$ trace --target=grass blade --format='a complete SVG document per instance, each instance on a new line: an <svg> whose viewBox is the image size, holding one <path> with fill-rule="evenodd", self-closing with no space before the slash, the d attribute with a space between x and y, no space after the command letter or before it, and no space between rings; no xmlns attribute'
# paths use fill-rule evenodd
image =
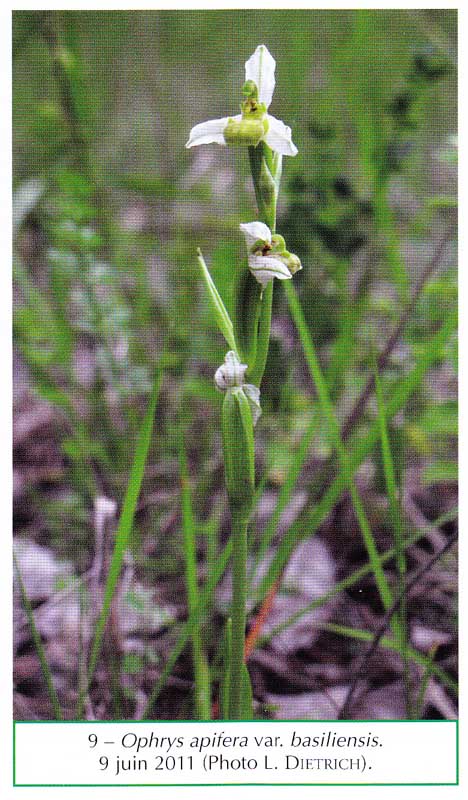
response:
<svg viewBox="0 0 468 800"><path fill-rule="evenodd" d="M196 526L194 517L187 461L187 456L182 432L180 428L178 445L179 453L179 468L181 492L182 521L185 557L185 576L188 610L190 615L197 608L199 601L196 552ZM200 626L198 622L194 627L191 638L195 686L195 715L198 720L211 720L211 697L209 669L203 649Z"/></svg>
<svg viewBox="0 0 468 800"><path fill-rule="evenodd" d="M268 592L271 586L281 573L296 545L303 539L312 535L321 523L328 515L346 487L350 473L354 475L356 471L375 446L379 437L379 423L375 420L366 436L357 434L350 441L348 446L349 458L349 470L341 469L327 490L314 507L306 511L287 532L283 538L266 574L262 580L257 591L258 596L261 600ZM456 327L457 321L457 311L448 314L440 328L420 354L412 371L401 380L393 390L387 403L385 411L387 420L391 420L405 405L418 387L430 366L440 357L441 350L446 344Z"/></svg>
<svg viewBox="0 0 468 800"><path fill-rule="evenodd" d="M22 603L28 620L34 645L40 664L49 697L54 713L56 720L63 720L63 713L54 685L51 670L46 657L41 638L35 623L33 610L29 601L15 553L13 553L13 558L16 577L20 591Z"/></svg>
<svg viewBox="0 0 468 800"><path fill-rule="evenodd" d="M212 279L201 251L199 248L197 251L197 259L201 268L202 276L204 280L219 329L223 335L231 349L237 352L237 347L234 334L233 325L227 310Z"/></svg>
<svg viewBox="0 0 468 800"><path fill-rule="evenodd" d="M373 569L376 583L383 606L386 610L392 605L392 594L386 577L379 560L378 553L372 531L366 516L364 508L353 479L353 473L347 451L341 439L340 428L336 418L325 380L321 370L313 342L294 286L288 281L285 290L290 310L302 344L307 364L318 395L324 416L327 422L330 435L338 456L340 466L348 485L353 505L363 538Z"/></svg>
<svg viewBox="0 0 468 800"><path fill-rule="evenodd" d="M253 573L258 569L258 565L262 561L275 534L281 515L288 504L300 474L319 424L319 418L318 414L314 414L309 424L293 457L292 462L285 480L281 487L274 510L263 531L255 559L255 563L253 569Z"/></svg>
<svg viewBox="0 0 468 800"><path fill-rule="evenodd" d="M191 636L193 631L198 623L201 616L211 600L213 592L218 582L224 573L232 554L232 539L230 539L219 557L216 564L216 568L211 574L199 595L199 601L197 606L182 627L175 645L167 660L164 668L158 680L153 689L143 712L141 719L146 719L150 713L154 705L164 688L168 678Z"/></svg>
<svg viewBox="0 0 468 800"><path fill-rule="evenodd" d="M242 689L241 714L241 718L245 720L252 720L254 716L253 707L253 693L249 670L244 662L242 669L242 677L241 675Z"/></svg>
<svg viewBox="0 0 468 800"><path fill-rule="evenodd" d="M159 368L155 377L153 389L148 408L145 415L138 440L115 539L115 543L108 575L104 589L104 596L102 608L96 625L88 669L87 681L89 686L93 677L102 645L104 633L110 612L112 601L120 574L125 552L133 526L135 513L152 436L154 416L163 376L162 369ZM79 699L77 714L78 718L82 715L84 698L82 693Z"/></svg>
<svg viewBox="0 0 468 800"><path fill-rule="evenodd" d="M407 565L403 537L403 523L393 461L388 433L383 394L381 382L376 365L375 370L375 383L378 417L380 432L383 467L384 472L386 489L389 505L389 513L394 536L394 544L398 577L398 595L403 596L395 616L398 620L397 629L399 636L400 651L403 663L404 680L406 693L406 712L407 718L411 718L411 689L408 658L408 649L406 602L406 596L403 591L405 585Z"/></svg>
<svg viewBox="0 0 468 800"><path fill-rule="evenodd" d="M266 635L259 638L259 646L271 640L274 636L280 633L299 620L306 614L322 606L337 595L351 587L363 578L367 576L372 570L371 564L367 562L333 587L320 597L316 599L306 606L293 614L283 622L275 627ZM444 514L428 526L428 530L424 529L419 531L403 542L405 550L426 536L428 531L439 526L455 519L458 512L456 508ZM379 559L383 565L395 556L395 549L391 548L384 553L379 555Z"/></svg>
<svg viewBox="0 0 468 800"><path fill-rule="evenodd" d="M434 644L429 651L428 662L422 675L420 686L414 705L414 714L413 712L414 719L420 719L423 711L426 692L431 678L434 671L434 660L438 649L438 645Z"/></svg>

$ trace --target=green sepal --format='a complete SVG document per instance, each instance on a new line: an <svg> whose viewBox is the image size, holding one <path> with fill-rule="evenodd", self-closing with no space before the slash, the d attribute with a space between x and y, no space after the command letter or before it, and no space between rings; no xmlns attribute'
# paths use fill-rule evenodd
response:
<svg viewBox="0 0 468 800"><path fill-rule="evenodd" d="M248 400L241 387L234 387L227 390L224 398L222 410L222 433L225 469L225 482L232 514L240 515L243 520L248 520L253 505L255 488L254 447L254 436L252 416Z"/></svg>

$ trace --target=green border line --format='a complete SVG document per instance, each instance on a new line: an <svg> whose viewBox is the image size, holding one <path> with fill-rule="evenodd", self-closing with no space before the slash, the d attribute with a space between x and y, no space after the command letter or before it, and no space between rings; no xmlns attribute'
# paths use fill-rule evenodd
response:
<svg viewBox="0 0 468 800"><path fill-rule="evenodd" d="M74 720L37 720L32 721L24 720L13 720L13 788L62 788L121 787L125 788L156 787L178 788L189 787L276 786L280 787L291 786L319 786L323 787L350 786L459 786L459 720L303 720L292 720L205 720L201 721L183 720ZM400 723L411 724L420 723L427 724L436 723L455 724L456 728L456 782L426 783L327 783L267 783L261 782L251 783L152 783L124 784L120 783L104 784L22 784L16 783L16 726L32 724L51 724L55 725L70 724L85 724L89 725L122 724L130 725L147 724L221 724L226 723L247 724L255 722L261 724L279 724L283 723L304 724L353 724L357 723L373 725L377 724Z"/></svg>
<svg viewBox="0 0 468 800"><path fill-rule="evenodd" d="M16 721L13 721L13 787L17 786L16 781Z"/></svg>

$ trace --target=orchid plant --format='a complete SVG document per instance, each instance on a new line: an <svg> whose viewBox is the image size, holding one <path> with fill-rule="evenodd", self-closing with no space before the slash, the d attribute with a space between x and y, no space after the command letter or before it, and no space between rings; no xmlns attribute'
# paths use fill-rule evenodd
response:
<svg viewBox="0 0 468 800"><path fill-rule="evenodd" d="M232 606L227 651L225 657L225 678L221 701L221 712L224 718L241 719L253 717L250 680L244 661L246 616L247 529L253 507L255 487L254 460L254 427L260 416L260 387L268 353L274 278L288 281L302 267L299 258L287 250L284 238L276 232L276 208L282 169L282 156L295 156L298 151L292 140L290 127L268 113L274 92L276 63L265 45L259 45L245 64L245 81L242 92L241 114L200 123L192 128L186 148L209 144L247 147L258 208L258 220L240 224L247 248L247 267L240 283L237 301L237 317L235 327L212 280L202 254L198 250L198 260L219 328L230 348L214 377L216 387L224 393L221 422L226 485L231 515L231 527L233 539L232 590Z"/></svg>

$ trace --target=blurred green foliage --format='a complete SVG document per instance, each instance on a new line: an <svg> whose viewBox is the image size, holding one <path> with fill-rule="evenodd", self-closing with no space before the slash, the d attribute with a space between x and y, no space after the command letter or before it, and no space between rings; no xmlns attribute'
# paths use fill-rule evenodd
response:
<svg viewBox="0 0 468 800"><path fill-rule="evenodd" d="M140 417L138 398L148 396L155 359L165 338L169 370L180 377L187 374L195 413L199 401L217 409L215 393L189 366L199 359L218 365L224 352L198 281L195 246L206 248L215 282L232 314L242 262L237 220L252 217L252 201L243 154L216 147L189 153L183 149L191 124L235 108L243 75L242 62L262 39L278 59L275 107L293 128L300 154L286 162L279 226L293 252L299 252L305 268L298 278L305 316L324 357L331 394L336 399L356 396L376 328L389 328L400 312L392 283L404 290L406 278L399 254L382 249L382 224L387 241L415 238L430 245L448 210L433 211L438 189L437 169L443 164L455 123L454 38L457 14L449 11L256 11L91 12L14 12L14 185L18 201L16 238L18 294L15 327L16 340L38 392L62 408L72 429L63 442L64 453L93 495L97 483L113 484L111 464L119 471L128 468L128 437L135 437ZM292 429L294 415L301 416L303 387L283 335L273 336L264 390L264 407L280 410L280 425ZM411 325L411 346L417 347L455 299L455 273L449 272L427 288ZM416 231L411 212L394 219L386 204L393 175L400 195L419 206ZM23 253L25 230L33 240L34 272ZM75 363L80 355L94 363L85 381ZM286 311L277 296L276 313ZM444 179L453 185L449 166Z"/></svg>

